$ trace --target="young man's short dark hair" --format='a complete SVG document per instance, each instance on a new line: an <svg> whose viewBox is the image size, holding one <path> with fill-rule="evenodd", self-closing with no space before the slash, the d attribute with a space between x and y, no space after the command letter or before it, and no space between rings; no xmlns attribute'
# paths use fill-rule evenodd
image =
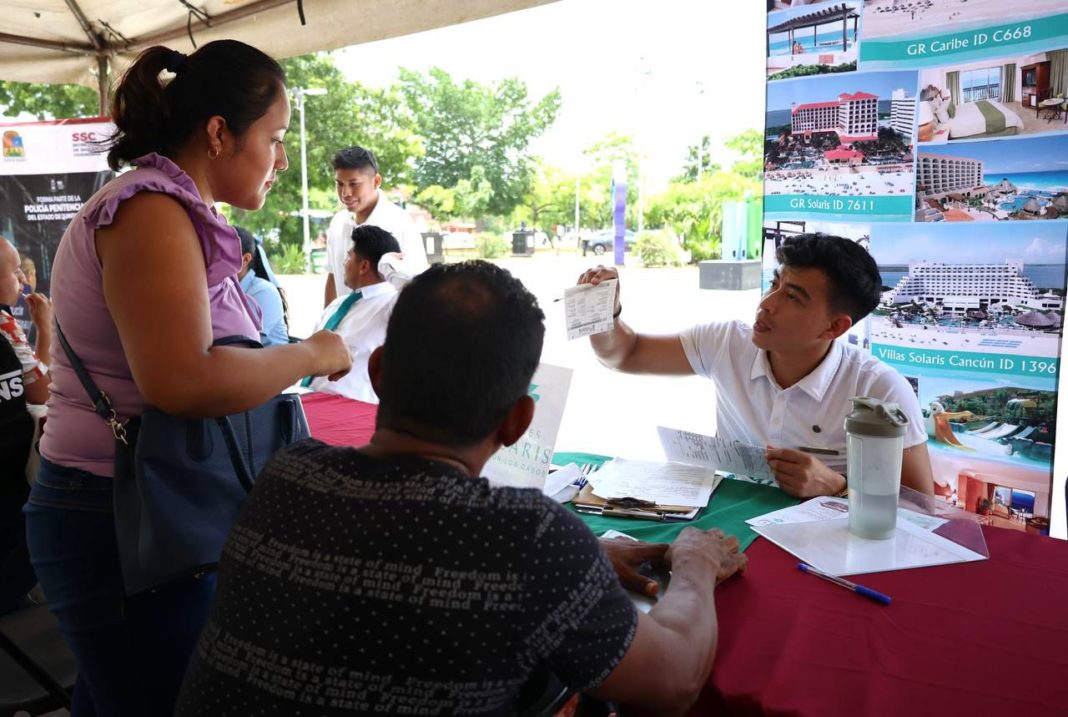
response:
<svg viewBox="0 0 1068 717"><path fill-rule="evenodd" d="M378 162L372 150L357 146L352 146L337 151L332 160L332 166L334 170L359 170L370 169L372 174L378 174Z"/></svg>
<svg viewBox="0 0 1068 717"><path fill-rule="evenodd" d="M401 251L398 241L391 233L379 227L372 225L362 225L353 229L352 236L355 254L361 259L368 260L376 271L379 262L382 256L387 253Z"/></svg>
<svg viewBox="0 0 1068 717"><path fill-rule="evenodd" d="M382 357L379 393L381 401L378 413L378 427L402 431L428 440L464 446L474 444L490 435L518 399L527 394L533 373L539 364L544 336L544 316L534 296L507 271L484 261L434 265L422 273L401 291L389 321Z"/></svg>
<svg viewBox="0 0 1068 717"><path fill-rule="evenodd" d="M785 238L777 250L776 257L780 264L794 268L819 268L827 275L831 287L830 302L832 310L847 313L855 323L867 316L878 304L881 296L882 280L875 260L865 248L850 239L819 233L806 233Z"/></svg>

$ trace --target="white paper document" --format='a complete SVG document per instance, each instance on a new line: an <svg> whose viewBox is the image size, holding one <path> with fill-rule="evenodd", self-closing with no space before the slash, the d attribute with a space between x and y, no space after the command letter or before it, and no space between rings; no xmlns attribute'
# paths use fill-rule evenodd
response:
<svg viewBox="0 0 1068 717"><path fill-rule="evenodd" d="M986 557L907 521L899 520L893 539L871 540L857 537L848 531L848 516L831 520L818 520L802 523L774 524L753 526L753 530L800 559L832 575L844 576L962 562L982 560Z"/></svg>
<svg viewBox="0 0 1068 717"><path fill-rule="evenodd" d="M661 463L641 461L633 461L616 458L588 477L596 496L608 500L628 497L654 503L661 506L688 506L702 508L707 505L713 491L721 479L709 468L678 463Z"/></svg>
<svg viewBox="0 0 1068 717"><path fill-rule="evenodd" d="M565 289L564 296L565 321L569 340L609 331L613 326L614 303L617 281L613 279L604 281L597 285L589 284L582 284Z"/></svg>
<svg viewBox="0 0 1068 717"><path fill-rule="evenodd" d="M764 447L704 435L681 430L658 426L658 432L667 460L677 462L709 467L715 469L744 475L756 479L774 481L774 477L766 460Z"/></svg>
<svg viewBox="0 0 1068 717"><path fill-rule="evenodd" d="M848 499L830 496L820 496L806 501L798 505L788 507L747 520L746 523L752 526L778 525L838 519L848 515ZM898 507L898 525L902 521L906 521L923 530L931 532L950 521L945 519Z"/></svg>
<svg viewBox="0 0 1068 717"><path fill-rule="evenodd" d="M546 496L553 497L570 486L579 478L583 475L582 471L578 465L574 463L570 463L550 473L546 477L545 483L542 489Z"/></svg>

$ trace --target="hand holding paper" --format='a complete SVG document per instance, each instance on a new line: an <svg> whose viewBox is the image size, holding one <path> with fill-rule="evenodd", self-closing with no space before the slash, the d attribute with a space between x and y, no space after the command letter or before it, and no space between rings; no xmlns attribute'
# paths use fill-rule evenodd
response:
<svg viewBox="0 0 1068 717"><path fill-rule="evenodd" d="M775 478L765 458L765 449L761 447L680 430L661 427L657 428L666 457L670 461L709 467L714 469L736 473L757 479L774 480Z"/></svg>
<svg viewBox="0 0 1068 717"><path fill-rule="evenodd" d="M580 284L565 290L565 316L568 340L605 332L611 330L614 324L613 317L617 280L611 279L595 284Z"/></svg>

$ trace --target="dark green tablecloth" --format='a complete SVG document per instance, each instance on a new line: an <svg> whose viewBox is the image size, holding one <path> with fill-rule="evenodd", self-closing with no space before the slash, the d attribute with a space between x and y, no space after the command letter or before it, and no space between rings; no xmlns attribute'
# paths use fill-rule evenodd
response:
<svg viewBox="0 0 1068 717"><path fill-rule="evenodd" d="M758 536L744 521L775 510L794 505L801 502L777 488L759 485L740 480L724 479L713 493L709 504L693 521L679 522L663 522L624 518L615 518L578 514L597 536L611 529L625 533L635 538L651 542L672 542L679 532L688 526L705 529L718 528L729 534L737 536L744 551ZM589 463L600 465L610 458L603 455L561 452L554 455L553 461L557 466L573 462L580 465Z"/></svg>

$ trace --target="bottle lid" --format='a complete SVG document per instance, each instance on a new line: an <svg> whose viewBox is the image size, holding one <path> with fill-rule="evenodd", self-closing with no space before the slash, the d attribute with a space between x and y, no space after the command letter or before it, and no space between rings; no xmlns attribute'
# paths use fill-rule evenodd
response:
<svg viewBox="0 0 1068 717"><path fill-rule="evenodd" d="M880 437L903 437L910 421L896 402L885 402L878 399L867 397L852 397L853 410L845 419L845 431L850 434Z"/></svg>

